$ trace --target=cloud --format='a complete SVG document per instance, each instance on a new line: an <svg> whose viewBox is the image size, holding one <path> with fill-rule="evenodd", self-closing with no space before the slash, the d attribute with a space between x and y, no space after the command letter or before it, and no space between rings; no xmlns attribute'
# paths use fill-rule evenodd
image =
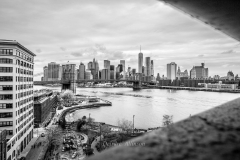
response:
<svg viewBox="0 0 240 160"><path fill-rule="evenodd" d="M154 61L155 73L160 73L166 75L166 64L173 61L184 68L190 70L192 66L199 65L204 59L209 67L209 74L225 74L226 70L230 67L233 71L238 69L237 62L239 64L240 54L233 54L240 52L240 46L238 42L191 17L161 2L154 0L123 0L119 1L105 0L93 0L89 1L81 0L74 0L70 1L60 0L56 3L52 1L44 0L40 1L32 0L20 0L16 1L2 1L0 12L0 35L8 39L15 39L24 46L32 51L36 51L37 55L35 59L35 72L41 72L43 67L48 63L54 61L58 63L64 63L68 61L76 63L82 62L87 63L96 57L102 69L104 59L111 60L111 64L119 64L120 59L126 59L126 65L137 69L137 61L139 50L141 44L144 57L150 56ZM234 62L234 66L223 68L222 64L230 64Z"/></svg>
<svg viewBox="0 0 240 160"><path fill-rule="evenodd" d="M196 56L198 57L204 57L204 55L202 54L200 55Z"/></svg>
<svg viewBox="0 0 240 160"><path fill-rule="evenodd" d="M237 52L233 50L229 50L221 53L222 54L233 54Z"/></svg>
<svg viewBox="0 0 240 160"><path fill-rule="evenodd" d="M37 49L36 52L41 53L42 52L41 49Z"/></svg>

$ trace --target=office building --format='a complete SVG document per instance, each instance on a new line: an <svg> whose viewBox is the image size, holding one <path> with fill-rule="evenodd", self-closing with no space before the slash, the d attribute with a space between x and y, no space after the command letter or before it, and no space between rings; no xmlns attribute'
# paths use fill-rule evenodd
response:
<svg viewBox="0 0 240 160"><path fill-rule="evenodd" d="M7 145L7 141L6 137L7 135L7 131L5 130L0 130L0 160L6 160L6 155Z"/></svg>
<svg viewBox="0 0 240 160"><path fill-rule="evenodd" d="M108 75L106 75L108 80L109 78L110 80L110 61L108 60L104 60L104 69L105 69L109 70L107 72ZM105 76L105 75L104 74L104 76Z"/></svg>
<svg viewBox="0 0 240 160"><path fill-rule="evenodd" d="M85 78L86 80L90 80L94 78L93 77L91 71L92 70L86 70L85 73Z"/></svg>
<svg viewBox="0 0 240 160"><path fill-rule="evenodd" d="M154 63L152 59L151 62L151 76L154 76Z"/></svg>
<svg viewBox="0 0 240 160"><path fill-rule="evenodd" d="M110 75L109 72L111 70L107 69L102 69L101 74L101 79L104 80L109 80L111 78L107 75Z"/></svg>
<svg viewBox="0 0 240 160"><path fill-rule="evenodd" d="M132 75L135 75L136 73L136 69L132 69Z"/></svg>
<svg viewBox="0 0 240 160"><path fill-rule="evenodd" d="M140 50L140 53L138 55L138 73L144 73L142 72L143 60L143 52L142 54Z"/></svg>
<svg viewBox="0 0 240 160"><path fill-rule="evenodd" d="M189 78L188 77L188 71L186 70L183 72L182 73L180 67L178 67L177 74L177 76L176 76L179 80L183 77Z"/></svg>
<svg viewBox="0 0 240 160"><path fill-rule="evenodd" d="M151 62L150 57L146 57L145 60L145 76L151 76Z"/></svg>
<svg viewBox="0 0 240 160"><path fill-rule="evenodd" d="M233 72L231 71L230 70L227 74L227 79L230 81L235 79L234 76Z"/></svg>
<svg viewBox="0 0 240 160"><path fill-rule="evenodd" d="M144 77L146 73L145 72L145 68L146 67L142 66L142 74Z"/></svg>
<svg viewBox="0 0 240 160"><path fill-rule="evenodd" d="M84 80L85 78L85 65L82 63L80 63L79 68L79 80Z"/></svg>
<svg viewBox="0 0 240 160"><path fill-rule="evenodd" d="M43 78L44 76L43 81L48 81L48 67L46 65L43 69Z"/></svg>
<svg viewBox="0 0 240 160"><path fill-rule="evenodd" d="M176 79L177 64L174 62L170 62L172 63L167 64L167 79L168 79L172 81Z"/></svg>
<svg viewBox="0 0 240 160"><path fill-rule="evenodd" d="M42 90L34 92L34 125L38 127L39 125L42 126L46 126L49 121L49 119L51 119L55 110L57 106L58 99L56 94L53 94L53 91L49 90Z"/></svg>
<svg viewBox="0 0 240 160"><path fill-rule="evenodd" d="M96 61L94 57L92 64L92 67L91 72L93 76L93 79L99 79L99 73L98 75L99 71L99 65L97 59Z"/></svg>
<svg viewBox="0 0 240 160"><path fill-rule="evenodd" d="M63 66L59 65L59 71L58 76L58 80L61 80L62 78L62 67Z"/></svg>
<svg viewBox="0 0 240 160"><path fill-rule="evenodd" d="M110 79L116 79L116 77L115 66L114 65L110 65Z"/></svg>
<svg viewBox="0 0 240 160"><path fill-rule="evenodd" d="M0 130L6 130L7 138L7 159L16 160L16 158L26 147L33 138L33 125L34 121L33 108L33 78L34 58L35 54L20 44L16 41L0 40L0 104Z"/></svg>
<svg viewBox="0 0 240 160"><path fill-rule="evenodd" d="M123 79L125 79L126 75L125 71L126 73L125 66L125 60L120 60L120 64L122 64L122 68L123 72L122 70Z"/></svg>
<svg viewBox="0 0 240 160"><path fill-rule="evenodd" d="M60 65L55 62L50 62L52 63L48 63L48 81L55 81L59 80L59 67Z"/></svg>
<svg viewBox="0 0 240 160"><path fill-rule="evenodd" d="M203 63L201 63L201 66L193 66L193 67L190 71L190 78L193 79L197 79L208 78L208 68L205 68L205 64Z"/></svg>

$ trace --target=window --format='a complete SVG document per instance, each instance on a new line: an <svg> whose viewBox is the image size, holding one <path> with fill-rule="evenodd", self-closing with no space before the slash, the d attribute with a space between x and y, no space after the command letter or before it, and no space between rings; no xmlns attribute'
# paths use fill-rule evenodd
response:
<svg viewBox="0 0 240 160"><path fill-rule="evenodd" d="M13 72L13 67L0 67L0 72L5 73Z"/></svg>
<svg viewBox="0 0 240 160"><path fill-rule="evenodd" d="M4 94L0 95L0 100L12 100L13 97L12 94Z"/></svg>
<svg viewBox="0 0 240 160"><path fill-rule="evenodd" d="M13 89L12 85L0 85L0 91L9 90L13 90Z"/></svg>
<svg viewBox="0 0 240 160"><path fill-rule="evenodd" d="M12 59L4 58L0 58L0 63L3 64L12 64L13 62L13 60Z"/></svg>
<svg viewBox="0 0 240 160"><path fill-rule="evenodd" d="M0 121L0 127L11 126L13 126L13 122L11 121Z"/></svg>
<svg viewBox="0 0 240 160"><path fill-rule="evenodd" d="M0 118L9 118L13 116L12 112L3 112L5 113L0 113Z"/></svg>
<svg viewBox="0 0 240 160"><path fill-rule="evenodd" d="M0 54L9 55L13 55L13 50L11 49L0 49Z"/></svg>
<svg viewBox="0 0 240 160"><path fill-rule="evenodd" d="M13 77L11 76L0 76L0 81L13 81Z"/></svg>
<svg viewBox="0 0 240 160"><path fill-rule="evenodd" d="M0 109L4 109L13 108L13 104L9 103L0 103Z"/></svg>

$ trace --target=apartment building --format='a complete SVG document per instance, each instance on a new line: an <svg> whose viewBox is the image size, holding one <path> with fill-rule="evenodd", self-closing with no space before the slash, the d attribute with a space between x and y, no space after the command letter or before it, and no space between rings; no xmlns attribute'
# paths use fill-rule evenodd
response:
<svg viewBox="0 0 240 160"><path fill-rule="evenodd" d="M20 154L26 147L31 140L33 136L33 126L34 122L33 109L33 81L34 59L36 55L16 41L4 40L0 40L0 130L6 130L7 148L7 160L16 160Z"/></svg>

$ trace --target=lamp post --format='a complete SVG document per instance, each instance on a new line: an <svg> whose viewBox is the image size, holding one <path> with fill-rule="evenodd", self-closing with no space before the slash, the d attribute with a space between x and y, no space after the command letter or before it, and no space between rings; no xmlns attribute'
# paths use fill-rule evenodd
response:
<svg viewBox="0 0 240 160"><path fill-rule="evenodd" d="M133 115L133 135L134 133L134 119L135 115Z"/></svg>

